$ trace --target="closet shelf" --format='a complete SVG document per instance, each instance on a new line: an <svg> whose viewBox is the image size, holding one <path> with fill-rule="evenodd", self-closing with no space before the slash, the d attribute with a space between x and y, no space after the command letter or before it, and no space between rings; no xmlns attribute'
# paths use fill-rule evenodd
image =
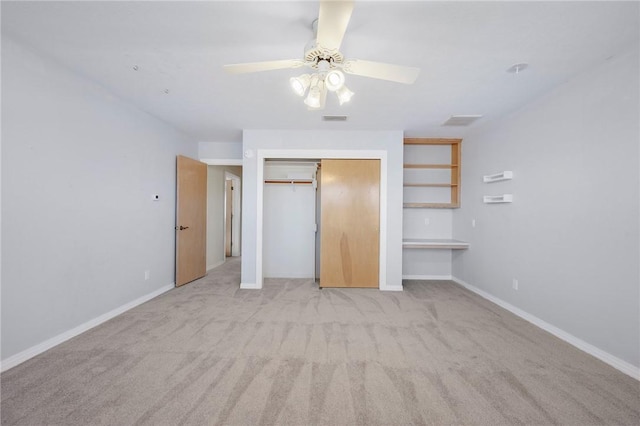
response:
<svg viewBox="0 0 640 426"><path fill-rule="evenodd" d="M444 183L406 183L402 185L405 187L441 187L445 188L456 187L458 186L458 184Z"/></svg>
<svg viewBox="0 0 640 426"><path fill-rule="evenodd" d="M469 243L464 241L457 240L451 239L403 239L403 248L430 249L469 249Z"/></svg>
<svg viewBox="0 0 640 426"><path fill-rule="evenodd" d="M456 168L459 166L456 164L408 164L406 163L402 166L407 169L416 169L414 168L423 169L449 169Z"/></svg>

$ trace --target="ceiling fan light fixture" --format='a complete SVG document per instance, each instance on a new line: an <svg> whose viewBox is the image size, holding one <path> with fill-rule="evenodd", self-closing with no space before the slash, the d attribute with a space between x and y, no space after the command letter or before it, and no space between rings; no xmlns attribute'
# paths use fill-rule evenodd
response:
<svg viewBox="0 0 640 426"><path fill-rule="evenodd" d="M326 86L329 91L336 91L344 86L345 78L344 73L339 70L330 70L326 75L325 80Z"/></svg>
<svg viewBox="0 0 640 426"><path fill-rule="evenodd" d="M320 100L321 94L320 88L316 85L311 88L307 96L304 101L307 106L312 109L316 109L320 108L321 104Z"/></svg>
<svg viewBox="0 0 640 426"><path fill-rule="evenodd" d="M335 92L338 98L340 105L342 105L347 102L349 102L352 97L354 94L354 92L350 91L344 84Z"/></svg>
<svg viewBox="0 0 640 426"><path fill-rule="evenodd" d="M294 77L290 78L290 84L293 91L299 96L303 96L310 85L311 77L309 74L304 74L298 77Z"/></svg>
<svg viewBox="0 0 640 426"><path fill-rule="evenodd" d="M353 58L346 60L340 50L354 7L354 0L320 0L318 18L312 25L315 37L306 44L302 59L287 59L225 65L223 69L232 74L237 74L305 67L313 69L307 75L290 79L290 83L295 93L304 98L307 93L304 103L312 109L323 109L326 104L327 91L334 91L341 105L350 100L354 93L345 87L345 73L354 75L406 84L414 84L421 69L380 62L363 60ZM521 72L523 67L518 67L516 71Z"/></svg>

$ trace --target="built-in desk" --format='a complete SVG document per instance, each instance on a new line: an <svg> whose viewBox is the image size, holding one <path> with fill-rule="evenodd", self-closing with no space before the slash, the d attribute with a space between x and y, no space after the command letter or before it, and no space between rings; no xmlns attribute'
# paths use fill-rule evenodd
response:
<svg viewBox="0 0 640 426"><path fill-rule="evenodd" d="M451 239L403 239L403 248L430 249L466 249L469 247L469 243L463 241Z"/></svg>

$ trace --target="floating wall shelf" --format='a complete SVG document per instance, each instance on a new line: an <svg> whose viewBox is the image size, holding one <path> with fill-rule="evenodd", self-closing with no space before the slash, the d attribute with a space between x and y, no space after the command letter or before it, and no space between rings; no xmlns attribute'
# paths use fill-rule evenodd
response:
<svg viewBox="0 0 640 426"><path fill-rule="evenodd" d="M483 176L483 182L488 183L509 180L513 178L513 172L511 171L504 171L499 173L488 175Z"/></svg>
<svg viewBox="0 0 640 426"><path fill-rule="evenodd" d="M501 195L495 195L491 196L485 195L483 198L484 203L511 203L513 200L513 195L511 194L505 194Z"/></svg>

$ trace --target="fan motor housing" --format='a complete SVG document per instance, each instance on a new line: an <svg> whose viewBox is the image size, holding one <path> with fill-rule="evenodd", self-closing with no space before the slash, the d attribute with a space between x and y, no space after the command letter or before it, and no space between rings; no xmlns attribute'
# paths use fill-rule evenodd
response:
<svg viewBox="0 0 640 426"><path fill-rule="evenodd" d="M310 64L311 68L318 69L318 65L320 61L324 60L328 62L330 69L336 68L336 64L340 64L344 61L344 57L338 50L330 51L321 47L317 45L313 45L311 48L306 50L304 56L306 62Z"/></svg>

